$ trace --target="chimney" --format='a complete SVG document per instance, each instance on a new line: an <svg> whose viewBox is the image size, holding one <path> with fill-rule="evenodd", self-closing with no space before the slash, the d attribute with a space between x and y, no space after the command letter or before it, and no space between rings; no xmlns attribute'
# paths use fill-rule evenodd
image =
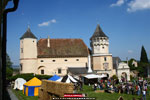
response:
<svg viewBox="0 0 150 100"><path fill-rule="evenodd" d="M48 35L47 43L47 47L50 47L50 39Z"/></svg>
<svg viewBox="0 0 150 100"><path fill-rule="evenodd" d="M91 64L91 58L89 54L88 56L88 73L92 73Z"/></svg>

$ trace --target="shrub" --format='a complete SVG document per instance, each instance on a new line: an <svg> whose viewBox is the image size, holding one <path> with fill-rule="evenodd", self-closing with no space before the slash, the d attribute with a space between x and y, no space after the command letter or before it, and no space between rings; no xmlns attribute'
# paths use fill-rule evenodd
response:
<svg viewBox="0 0 150 100"><path fill-rule="evenodd" d="M48 79L53 76L47 75L35 75L32 73L27 73L25 74L18 74L9 78L10 81L14 81L18 78L22 78L26 80L27 81L28 81L34 77L36 77L41 80L44 79Z"/></svg>
<svg viewBox="0 0 150 100"><path fill-rule="evenodd" d="M115 75L113 75L112 78L117 80L119 78Z"/></svg>

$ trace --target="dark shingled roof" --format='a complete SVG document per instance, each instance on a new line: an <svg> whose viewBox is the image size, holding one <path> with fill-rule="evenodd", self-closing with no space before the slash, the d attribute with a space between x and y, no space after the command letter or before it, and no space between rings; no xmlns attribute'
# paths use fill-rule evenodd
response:
<svg viewBox="0 0 150 100"><path fill-rule="evenodd" d="M42 58L57 57L87 57L89 52L88 49L88 48L85 44L82 39L50 39L50 47L47 47L47 41L48 43L47 39L40 39L38 42L38 58Z"/></svg>
<svg viewBox="0 0 150 100"><path fill-rule="evenodd" d="M31 31L29 27L27 30L20 39L29 38L37 39L33 33Z"/></svg>
<svg viewBox="0 0 150 100"><path fill-rule="evenodd" d="M105 35L105 34L100 27L100 25L98 24L94 33L90 39L97 37L107 37L107 38L109 37Z"/></svg>
<svg viewBox="0 0 150 100"><path fill-rule="evenodd" d="M69 72L75 75L83 74L87 74L88 72L87 73L88 69L87 67L69 67L68 69L68 73Z"/></svg>

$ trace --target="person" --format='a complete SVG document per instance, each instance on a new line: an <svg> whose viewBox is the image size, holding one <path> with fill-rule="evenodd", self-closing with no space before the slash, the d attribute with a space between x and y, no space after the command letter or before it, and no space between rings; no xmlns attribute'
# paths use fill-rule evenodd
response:
<svg viewBox="0 0 150 100"><path fill-rule="evenodd" d="M146 100L146 91L147 90L143 89L143 100Z"/></svg>
<svg viewBox="0 0 150 100"><path fill-rule="evenodd" d="M94 91L96 91L97 87L97 83L95 83L94 86Z"/></svg>
<svg viewBox="0 0 150 100"><path fill-rule="evenodd" d="M80 91L84 90L83 89L83 82L81 80L80 85Z"/></svg>
<svg viewBox="0 0 150 100"><path fill-rule="evenodd" d="M140 95L141 91L140 85L138 85L138 95Z"/></svg>

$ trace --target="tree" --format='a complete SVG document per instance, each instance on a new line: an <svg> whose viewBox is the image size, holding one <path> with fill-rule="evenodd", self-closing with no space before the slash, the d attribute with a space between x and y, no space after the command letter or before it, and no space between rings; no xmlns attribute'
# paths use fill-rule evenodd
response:
<svg viewBox="0 0 150 100"><path fill-rule="evenodd" d="M13 64L8 54L6 56L6 67L9 67L9 69L12 65Z"/></svg>
<svg viewBox="0 0 150 100"><path fill-rule="evenodd" d="M141 53L140 62L144 63L148 63L148 60L146 51L144 47L145 46L142 46Z"/></svg>
<svg viewBox="0 0 150 100"><path fill-rule="evenodd" d="M8 54L6 56L6 77L7 79L13 75L13 68L11 67L13 63L12 63L10 58Z"/></svg>
<svg viewBox="0 0 150 100"><path fill-rule="evenodd" d="M137 68L132 64L134 60L135 62L136 60L132 58L128 61L128 64L130 68L130 70L136 70Z"/></svg>

